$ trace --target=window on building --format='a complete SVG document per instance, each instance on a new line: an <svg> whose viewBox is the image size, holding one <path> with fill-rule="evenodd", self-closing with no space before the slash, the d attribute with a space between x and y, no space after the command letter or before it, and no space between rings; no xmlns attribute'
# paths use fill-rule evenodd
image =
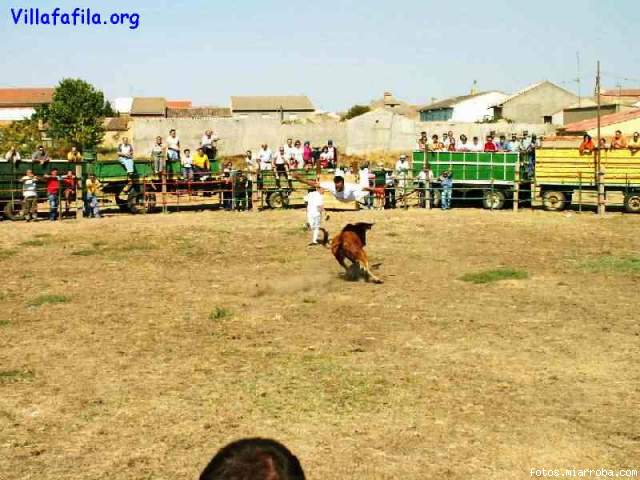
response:
<svg viewBox="0 0 640 480"><path fill-rule="evenodd" d="M543 119L543 123L546 124L552 124L552 116L544 116Z"/></svg>

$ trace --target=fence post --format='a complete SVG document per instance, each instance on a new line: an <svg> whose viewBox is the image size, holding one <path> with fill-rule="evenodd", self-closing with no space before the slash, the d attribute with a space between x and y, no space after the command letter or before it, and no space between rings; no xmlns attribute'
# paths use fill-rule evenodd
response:
<svg viewBox="0 0 640 480"><path fill-rule="evenodd" d="M166 173L165 171L161 171L162 192L163 212L163 213L167 214L167 197L166 199L167 190ZM143 199L145 198L144 196Z"/></svg>
<svg viewBox="0 0 640 480"><path fill-rule="evenodd" d="M83 219L84 201L84 193L83 170L82 163L77 163L75 168L76 182L75 188L76 192L76 219Z"/></svg>
<svg viewBox="0 0 640 480"><path fill-rule="evenodd" d="M516 161L514 175L514 181L513 204L513 212L517 212L519 208L519 201L520 181L521 177L520 176L520 160L518 155L518 160Z"/></svg>
<svg viewBox="0 0 640 480"><path fill-rule="evenodd" d="M582 172L578 172L579 188L578 196L579 208L579 213L582 213L582 205L583 201L582 190Z"/></svg>

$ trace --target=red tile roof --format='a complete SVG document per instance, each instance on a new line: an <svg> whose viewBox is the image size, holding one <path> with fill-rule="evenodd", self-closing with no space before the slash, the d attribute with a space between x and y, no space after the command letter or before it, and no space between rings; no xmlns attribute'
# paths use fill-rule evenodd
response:
<svg viewBox="0 0 640 480"><path fill-rule="evenodd" d="M601 127L604 127L640 118L640 108L601 116ZM568 132L585 132L597 128L597 118L593 118L569 124L564 127L564 130Z"/></svg>
<svg viewBox="0 0 640 480"><path fill-rule="evenodd" d="M48 104L52 102L54 90L53 88L6 88L4 89L0 89L0 107L29 107L44 104Z"/></svg>
<svg viewBox="0 0 640 480"><path fill-rule="evenodd" d="M640 89L609 89L601 92L601 96L611 96L618 97L622 96L635 97L640 97Z"/></svg>
<svg viewBox="0 0 640 480"><path fill-rule="evenodd" d="M191 108L192 106L192 102L187 100L168 100L166 103L167 108Z"/></svg>

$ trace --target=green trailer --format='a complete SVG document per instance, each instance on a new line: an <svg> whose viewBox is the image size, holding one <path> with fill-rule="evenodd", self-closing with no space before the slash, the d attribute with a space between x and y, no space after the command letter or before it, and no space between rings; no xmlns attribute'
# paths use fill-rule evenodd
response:
<svg viewBox="0 0 640 480"><path fill-rule="evenodd" d="M500 209L504 207L506 202L513 200L515 192L522 192L518 198L530 198L525 191L531 187L527 165L520 153L512 153L500 152L495 153L475 152L433 152L415 151L413 154L412 171L415 180L426 164L433 174L433 197L435 206L439 203L440 192L438 179L446 170L452 174L453 182L453 198L464 200L481 200L484 207L490 209Z"/></svg>
<svg viewBox="0 0 640 480"><path fill-rule="evenodd" d="M18 180L25 175L28 170L32 170L37 177L41 177L47 174L55 168L59 171L59 175L63 175L69 170L75 173L76 169L76 164L68 162L65 160L52 160L44 165L27 161L21 161L16 163L10 162L0 162L0 209L6 218L13 220L17 220L22 218L22 183ZM47 195L44 186L44 182L38 185L38 195L39 201L46 201Z"/></svg>
<svg viewBox="0 0 640 480"><path fill-rule="evenodd" d="M191 196L211 197L215 194L222 196L222 190L229 188L229 182L220 176L218 161L211 162L210 171L198 173L194 181L188 182L181 180L180 162L169 162L167 178L164 184L159 176L154 173L152 161L146 160L136 160L134 164L134 175L128 176L125 169L118 160L96 161L87 161L80 163L71 163L64 160L52 160L44 165L34 164L30 161L21 161L16 164L9 162L0 162L0 206L6 218L17 220L21 218L22 202L22 184L18 181L31 168L35 175L41 177L56 167L62 176L69 170L75 173L79 170L81 179L85 179L91 174L95 174L102 185L103 202L117 205L123 211L134 213L144 213L155 207L157 195L164 191L168 195L187 194ZM38 189L39 201L46 201L47 196L42 183ZM80 187L84 195L84 182L81 182Z"/></svg>
<svg viewBox="0 0 640 480"><path fill-rule="evenodd" d="M307 194L309 187L295 179L293 174L309 181L314 181L317 175L315 170L299 169L291 169L288 174L289 182L284 177L279 178L274 170L265 171L261 171L258 177L258 187L261 197L261 203L266 205L270 208L276 209L299 205L304 205L304 199Z"/></svg>

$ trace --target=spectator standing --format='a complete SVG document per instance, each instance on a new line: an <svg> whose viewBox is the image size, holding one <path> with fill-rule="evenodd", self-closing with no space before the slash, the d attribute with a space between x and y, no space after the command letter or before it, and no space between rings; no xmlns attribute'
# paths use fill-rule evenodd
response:
<svg viewBox="0 0 640 480"><path fill-rule="evenodd" d="M288 138L286 142L286 144L284 148L285 156L287 163L293 158L295 157L294 147L293 140L292 138Z"/></svg>
<svg viewBox="0 0 640 480"><path fill-rule="evenodd" d="M468 143L468 139L466 135L462 134L461 136L460 134L460 141L456 146L456 151L464 152L468 152L471 151L470 144Z"/></svg>
<svg viewBox="0 0 640 480"><path fill-rule="evenodd" d="M370 179L369 166L368 162L365 162L362 167L359 171L359 184L361 188L365 191L371 187ZM373 197L370 192L364 199L364 203L366 208L372 208L373 204Z"/></svg>
<svg viewBox="0 0 640 480"><path fill-rule="evenodd" d="M44 166L46 164L50 161L50 158L43 145L39 145L36 150L32 155L32 162L35 163L39 163Z"/></svg>
<svg viewBox="0 0 640 480"><path fill-rule="evenodd" d="M504 135L500 135L498 145L497 143L496 150L499 152L507 152L509 151L508 144L506 140L506 136Z"/></svg>
<svg viewBox="0 0 640 480"><path fill-rule="evenodd" d="M76 146L73 146L69 152L68 151L67 158L68 162L73 163L81 163L83 158L82 159L82 155L78 150Z"/></svg>
<svg viewBox="0 0 640 480"><path fill-rule="evenodd" d="M433 174L429 166L425 163L421 171L418 176L418 186L419 206L422 208L426 208L426 194L427 188L430 188L430 185L433 179Z"/></svg>
<svg viewBox="0 0 640 480"><path fill-rule="evenodd" d="M447 151L452 152L456 152L457 150L456 142L455 138L450 138L447 147Z"/></svg>
<svg viewBox="0 0 640 480"><path fill-rule="evenodd" d="M581 143L579 147L579 153L582 155L590 154L595 150L595 146L591 136L587 134L585 134Z"/></svg>
<svg viewBox="0 0 640 480"><path fill-rule="evenodd" d="M63 189L63 195L65 203L65 214L69 215L71 202L75 200L76 196L76 178L74 173L70 169L62 179Z"/></svg>
<svg viewBox="0 0 640 480"><path fill-rule="evenodd" d="M20 162L21 161L21 157L15 146L12 146L9 151L8 151L4 157L4 158L7 162L16 164Z"/></svg>
<svg viewBox="0 0 640 480"><path fill-rule="evenodd" d="M32 220L36 221L37 219L38 208L37 185L38 177L36 177L30 168L20 180L23 185L23 216L28 223Z"/></svg>
<svg viewBox="0 0 640 480"><path fill-rule="evenodd" d="M258 156L259 160L259 166L260 171L268 171L272 170L273 166L273 155L272 151L268 148L268 144L264 143L266 144L262 144L261 149Z"/></svg>
<svg viewBox="0 0 640 480"><path fill-rule="evenodd" d="M425 152L428 148L428 143L429 143L426 131L422 131L420 136L417 141L417 150Z"/></svg>
<svg viewBox="0 0 640 480"><path fill-rule="evenodd" d="M514 132L511 136L511 140L507 143L507 151L511 153L515 153L519 152L519 143L517 137L517 136Z"/></svg>
<svg viewBox="0 0 640 480"><path fill-rule="evenodd" d="M623 133L619 130L616 130L614 136L611 140L610 144L610 148L613 150L622 149L627 149L628 147L628 143L626 137L621 134Z"/></svg>
<svg viewBox="0 0 640 480"><path fill-rule="evenodd" d="M289 189L292 189L292 185L291 181L288 176L288 165L286 157L286 152L285 147L280 147L278 152L277 152L274 160L274 164L276 172L276 186L279 190L281 187L280 181L281 177L284 177L288 184Z"/></svg>
<svg viewBox="0 0 640 480"><path fill-rule="evenodd" d="M126 171L128 175L132 175L134 172L134 150L127 137L124 137L122 143L120 143L117 150L119 161Z"/></svg>
<svg viewBox="0 0 640 480"><path fill-rule="evenodd" d="M431 139L431 143L429 147L430 150L436 152L444 151L445 149L444 144L441 143L437 134L433 134Z"/></svg>
<svg viewBox="0 0 640 480"><path fill-rule="evenodd" d="M327 159L329 163L330 167L334 167L338 165L339 158L338 154L338 150L336 146L334 146L333 140L329 140L327 146Z"/></svg>
<svg viewBox="0 0 640 480"><path fill-rule="evenodd" d="M49 205L49 220L53 221L57 220L59 204L59 196L61 184L57 169L53 168L49 174L44 176Z"/></svg>
<svg viewBox="0 0 640 480"><path fill-rule="evenodd" d="M209 129L203 135L201 139L200 145L204 153L210 161L215 160L217 153L217 143L219 139L214 133L213 131Z"/></svg>
<svg viewBox="0 0 640 480"><path fill-rule="evenodd" d="M486 137L486 141L484 147L484 152L493 153L497 152L497 147L491 135L490 135Z"/></svg>
<svg viewBox="0 0 640 480"><path fill-rule="evenodd" d="M469 148L470 152L478 153L484 151L484 147L480 142L479 137L475 136L474 136L472 140L472 142Z"/></svg>
<svg viewBox="0 0 640 480"><path fill-rule="evenodd" d="M166 171L166 159L168 155L165 154L165 149L163 143L162 137L158 136L153 147L151 151L151 158L153 162L154 173L158 176Z"/></svg>
<svg viewBox="0 0 640 480"><path fill-rule="evenodd" d="M101 189L101 184L97 178L95 174L91 173L86 181L86 198L85 207L86 215L93 218L100 218L101 214L100 216L98 197Z"/></svg>
<svg viewBox="0 0 640 480"><path fill-rule="evenodd" d="M190 181L193 181L194 176L193 161L190 149L184 149L183 155L181 159L182 175L183 179Z"/></svg>
<svg viewBox="0 0 640 480"><path fill-rule="evenodd" d="M168 136L166 141L167 147L167 162L173 162L180 161L180 153L181 149L179 136L178 137L175 129L171 129ZM166 168L161 171L166 174Z"/></svg>
<svg viewBox="0 0 640 480"><path fill-rule="evenodd" d="M295 161L296 166L292 168L303 169L305 164L304 159L304 150L300 140L296 140L294 144L293 153L293 157Z"/></svg>
<svg viewBox="0 0 640 480"><path fill-rule="evenodd" d="M442 188L441 193L441 206L442 210L447 210L451 208L451 203L453 182L451 173L448 171L444 171L441 176L439 180Z"/></svg>
<svg viewBox="0 0 640 480"><path fill-rule="evenodd" d="M319 162L322 169L324 169L329 168L330 164L329 155L327 146L324 146L320 154L319 158Z"/></svg>
<svg viewBox="0 0 640 480"><path fill-rule="evenodd" d="M395 168L395 174L397 181L397 185L402 199L404 204L406 205L405 197L407 192L408 178L410 167L410 165L407 159L407 156L403 154L396 163Z"/></svg>
<svg viewBox="0 0 640 480"><path fill-rule="evenodd" d="M632 138L629 142L628 147L632 154L634 154L640 150L640 133L635 131L632 137Z"/></svg>
<svg viewBox="0 0 640 480"><path fill-rule="evenodd" d="M309 192L306 199L307 203L307 221L312 231L312 241L308 244L311 246L319 245L318 241L320 232L322 217L324 210L324 201L321 187L317 187Z"/></svg>
<svg viewBox="0 0 640 480"><path fill-rule="evenodd" d="M314 165L313 150L309 141L305 141L303 149L303 156L304 168L309 169L313 168Z"/></svg>

